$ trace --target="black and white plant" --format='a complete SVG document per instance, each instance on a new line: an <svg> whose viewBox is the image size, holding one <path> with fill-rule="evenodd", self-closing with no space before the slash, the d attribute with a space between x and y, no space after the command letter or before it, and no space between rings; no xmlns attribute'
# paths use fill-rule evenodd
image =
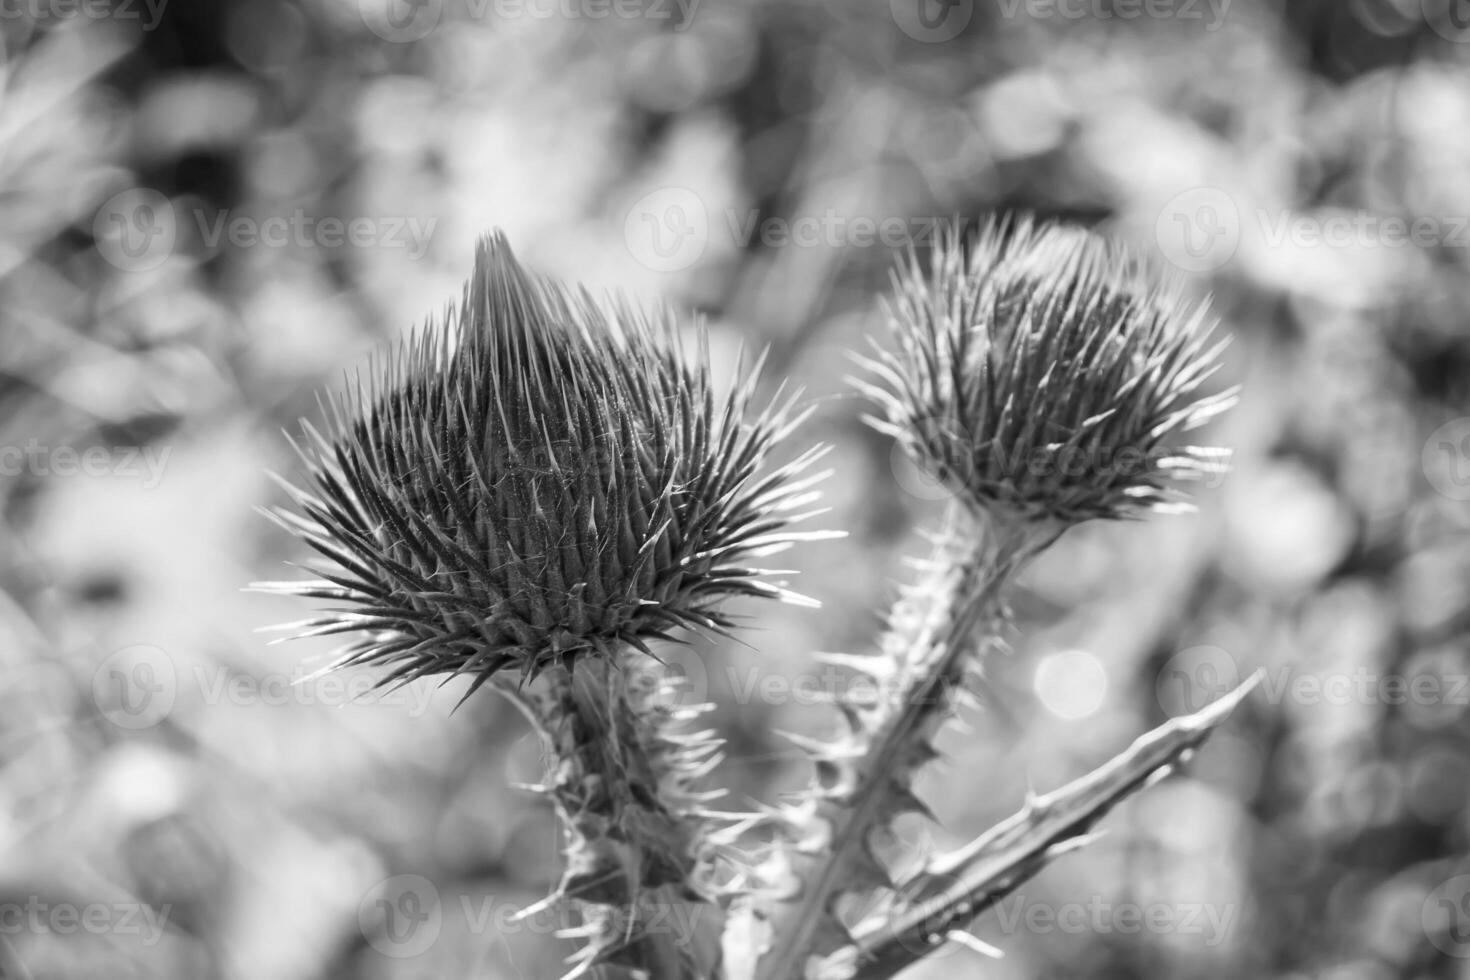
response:
<svg viewBox="0 0 1470 980"><path fill-rule="evenodd" d="M753 371L717 397L704 343L685 351L674 312L603 299L526 271L499 235L482 241L461 304L371 365L349 392L331 401L326 433L304 426L304 483L273 516L319 554L318 579L266 586L328 604L301 632L349 637L335 666L381 666L385 685L427 677L470 678L466 697L490 683L542 731L552 760L544 785L564 828L564 872L548 902L568 905L579 921L569 978L606 964L659 980L781 980L891 977L945 942L979 944L964 931L976 917L1060 854L1078 845L1112 806L1184 761L1243 696L1243 688L1196 714L1167 722L1089 776L1023 804L1019 812L954 853L920 856L900 871L872 846L903 813L928 813L912 787L1004 629L1006 595L1020 569L1073 525L1180 506L1180 483L1223 466L1223 452L1176 441L1230 404L1233 393L1205 394L1219 350L1206 314L1120 249L1086 230L997 222L968 244L951 234L924 269L914 257L898 271L886 312L890 328L857 384L877 408L873 422L950 490L932 558L896 604L876 652L826 657L857 680L865 697L835 696L839 735L798 745L812 759L812 783L799 799L745 814L716 809L722 745L657 679L659 650L692 630L733 631L720 600L739 595L800 602L763 563L779 551L829 534L800 529L815 504L819 448L782 454L807 413L790 396L757 405ZM645 927L672 905L697 911L689 936Z"/></svg>

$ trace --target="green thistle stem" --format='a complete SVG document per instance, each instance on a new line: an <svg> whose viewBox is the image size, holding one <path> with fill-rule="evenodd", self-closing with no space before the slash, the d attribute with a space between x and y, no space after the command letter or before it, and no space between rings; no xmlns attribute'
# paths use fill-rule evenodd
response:
<svg viewBox="0 0 1470 980"><path fill-rule="evenodd" d="M808 792L807 811L794 819L799 825L825 824L827 847L800 869L803 883L799 903L776 923L773 945L760 964L758 976L770 980L801 976L810 957L828 954L850 940L834 908L840 899L893 887L890 871L872 851L872 836L887 829L902 812L928 812L912 792L913 781L919 769L938 755L932 743L941 725L948 720L970 674L997 633L1004 616L1003 592L1018 569L1055 538L1057 530L1046 524L988 522L980 513L956 503L952 505L924 576L896 603L880 657L842 661L870 674L884 696L874 705L840 702L852 731L832 744L808 746L817 763L817 776Z"/></svg>
<svg viewBox="0 0 1470 980"><path fill-rule="evenodd" d="M830 956L812 972L820 980L889 980L934 948L951 941L976 918L1060 856L1086 843L1097 823L1118 804L1184 764L1261 680L1258 674L1195 714L1168 720L1099 768L1044 796L1029 794L1021 811L991 828L962 849L932 860L903 885L904 904L891 915L875 918L859 926L854 944Z"/></svg>
<svg viewBox="0 0 1470 980"><path fill-rule="evenodd" d="M705 735L676 732L688 710L670 708L661 701L670 693L661 677L652 685L639 682L642 654L630 651L615 660L587 658L570 671L555 667L544 672L532 689L522 689L506 678L496 686L516 703L549 742L553 767L544 790L553 800L565 834L565 869L556 890L543 904L566 902L581 912L583 924L565 935L583 940L570 978L600 963L617 964L656 978L700 978L716 976L721 912L712 902L708 818L692 785L717 747Z"/></svg>

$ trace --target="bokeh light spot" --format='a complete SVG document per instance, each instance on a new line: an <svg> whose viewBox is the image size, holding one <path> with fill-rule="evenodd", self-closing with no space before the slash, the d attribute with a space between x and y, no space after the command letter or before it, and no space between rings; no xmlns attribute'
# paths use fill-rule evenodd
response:
<svg viewBox="0 0 1470 980"><path fill-rule="evenodd" d="M1078 720L1094 714L1102 706L1107 692L1108 678L1101 661L1092 653L1081 650L1067 650L1046 655L1039 663L1034 674L1033 685L1038 698L1046 709L1056 716L1068 720Z"/></svg>

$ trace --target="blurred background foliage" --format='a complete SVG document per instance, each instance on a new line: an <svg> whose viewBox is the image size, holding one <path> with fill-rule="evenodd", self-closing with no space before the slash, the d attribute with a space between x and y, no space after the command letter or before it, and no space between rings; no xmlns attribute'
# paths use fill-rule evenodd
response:
<svg viewBox="0 0 1470 980"><path fill-rule="evenodd" d="M486 910L514 909L544 896L558 872L557 837L548 808L513 785L541 776L540 747L514 712L487 693L450 716L459 689L414 686L390 698L285 682L321 664L332 644L270 644L257 630L309 614L297 602L242 592L255 579L289 577L302 551L253 509L281 500L267 474L295 472L285 429L321 414L315 395L458 295L477 235L498 226L523 260L593 286L663 297L708 317L714 357L723 366L752 349L770 348L766 378L798 384L821 402L806 439L834 443L825 520L845 541L814 545L790 556L822 610L750 608L749 646L700 640L670 656L729 740L730 806L775 799L807 778L796 753L774 733L821 731L836 722L786 682L813 675L813 650L868 651L940 494L861 423L843 351L861 347L879 315L895 249L854 241L855 218L906 221L911 229L1018 208L1098 226L1169 259L1168 230L1181 213L1210 235L1218 214L1190 201L1229 202L1228 254L1192 277L1235 338L1222 382L1246 387L1239 407L1207 434L1236 450L1235 473L1198 493L1199 514L1072 531L1026 575L1011 652L993 660L982 708L923 787L944 829L909 827L911 840L952 846L1220 689L1265 666L1264 691L1244 707L1190 770L1123 808L1105 837L1026 887L1007 917L990 914L976 931L1006 952L1005 960L951 948L912 976L1331 978L1470 977L1470 232L1393 248L1373 240L1334 246L1273 236L1272 222L1286 215L1430 218L1445 230L1470 217L1470 32L1458 32L1450 0L1239 0L1219 8L1183 2L1165 16L1062 16L1052 6L961 0L918 20L913 4L846 0L705 0L620 6L628 16L530 16L522 7L425 0L176 0L13 4L0 19L0 445L34 450L0 479L0 905L166 908L167 929L4 929L4 937L34 977L554 977L570 944ZM434 884L433 941L411 951L385 940L375 909L385 878L418 874ZM216 233L219 218L368 219L371 244L329 247L307 236L277 246ZM667 269L640 239L639 208L675 196L705 209L697 257ZM1068 903L1105 909L1101 928L1050 928L1017 916ZM815 245L738 233L746 222L826 220ZM118 249L117 220L167 246L137 258ZM1160 927L1131 929L1106 909L1163 909ZM163 708L130 715L127 683L163 693ZM72 473L65 451L97 450L102 472ZM1419 682L1423 696L1394 697L1380 680ZM933 15L964 19L953 38Z"/></svg>

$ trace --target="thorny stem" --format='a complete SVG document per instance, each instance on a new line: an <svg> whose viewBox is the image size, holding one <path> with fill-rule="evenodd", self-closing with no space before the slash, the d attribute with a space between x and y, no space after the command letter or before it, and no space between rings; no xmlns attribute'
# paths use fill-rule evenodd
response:
<svg viewBox="0 0 1470 980"><path fill-rule="evenodd" d="M1169 720L1138 739L1129 748L1091 772L1044 796L1029 795L1022 810L956 851L930 863L915 879L907 883L908 904L901 913L861 929L853 945L833 957L851 967L847 980L887 980L951 936L951 929L962 929L1061 854L1086 843L1096 823L1119 803L1161 778L1189 758L1261 680L1259 672L1230 693L1190 715Z"/></svg>
<svg viewBox="0 0 1470 980"><path fill-rule="evenodd" d="M548 669L532 691L508 681L496 682L499 690L513 701L551 744L553 763L544 791L553 799L565 834L566 869L550 902L571 901L581 912L584 925L570 932L587 940L572 977L600 962L617 963L656 980L715 977L718 943L699 944L693 934L695 925L718 932L719 911L697 892L696 826L660 791L669 789L667 767L661 768L659 754L677 746L672 742L655 743L659 733L650 733L646 706L636 704L625 663L587 657L572 670ZM687 927L687 934L675 928L649 929L650 923Z"/></svg>
<svg viewBox="0 0 1470 980"><path fill-rule="evenodd" d="M951 502L943 532L938 537L927 575L896 604L882 656L895 659L900 666L894 695L878 709L886 714L872 726L859 783L848 798L819 807L818 815L830 824L831 846L804 875L799 905L778 924L773 946L761 960L758 975L765 980L785 980L802 976L809 957L824 953L823 924L830 921L833 903L844 894L853 863L868 860L869 836L894 814L890 775L911 767L915 746L928 742L953 709L953 693L961 690L976 651L991 639L991 631L976 636L980 625L1003 617L1003 592L1016 571L1032 556L1056 539L1058 530L1021 521L1005 522L982 518L956 502Z"/></svg>

